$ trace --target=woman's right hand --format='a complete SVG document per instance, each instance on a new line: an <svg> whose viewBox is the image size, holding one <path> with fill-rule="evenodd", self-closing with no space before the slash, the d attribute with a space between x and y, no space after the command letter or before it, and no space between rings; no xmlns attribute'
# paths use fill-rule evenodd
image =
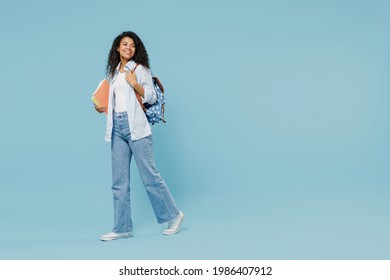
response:
<svg viewBox="0 0 390 280"><path fill-rule="evenodd" d="M106 111L106 107L105 106L99 107L95 105L95 109L98 113L102 113Z"/></svg>

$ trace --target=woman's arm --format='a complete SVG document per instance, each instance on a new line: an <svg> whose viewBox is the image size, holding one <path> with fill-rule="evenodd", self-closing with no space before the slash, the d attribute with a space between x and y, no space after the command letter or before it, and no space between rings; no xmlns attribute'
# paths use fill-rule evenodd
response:
<svg viewBox="0 0 390 280"><path fill-rule="evenodd" d="M144 103L146 102L150 104L154 104L157 100L157 96L154 90L152 77L149 69L145 68L146 67L141 66L139 72L138 70L139 77L136 76L135 72L130 72L126 75L126 79L129 83L134 89L136 91L140 94L142 98Z"/></svg>
<svg viewBox="0 0 390 280"><path fill-rule="evenodd" d="M134 89L136 91L140 94L143 99L145 95L145 93L144 88L137 82L137 78L135 72L133 71L129 71L127 75L126 74L126 79L127 81Z"/></svg>

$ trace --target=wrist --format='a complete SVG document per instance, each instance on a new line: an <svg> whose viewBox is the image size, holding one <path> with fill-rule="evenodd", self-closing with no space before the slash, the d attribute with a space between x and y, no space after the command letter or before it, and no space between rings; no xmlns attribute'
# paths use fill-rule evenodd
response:
<svg viewBox="0 0 390 280"><path fill-rule="evenodd" d="M138 82L136 81L133 81L129 82L131 86L135 89L137 88L138 84Z"/></svg>

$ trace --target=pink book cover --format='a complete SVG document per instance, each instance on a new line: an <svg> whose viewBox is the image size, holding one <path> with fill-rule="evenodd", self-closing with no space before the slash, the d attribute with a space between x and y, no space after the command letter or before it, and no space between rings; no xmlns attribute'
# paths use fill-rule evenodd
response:
<svg viewBox="0 0 390 280"><path fill-rule="evenodd" d="M109 86L110 86L108 81L105 79L99 83L99 84L97 88L93 94L91 99L96 106L99 107L106 107L106 109L104 113L107 115L108 108L108 104Z"/></svg>

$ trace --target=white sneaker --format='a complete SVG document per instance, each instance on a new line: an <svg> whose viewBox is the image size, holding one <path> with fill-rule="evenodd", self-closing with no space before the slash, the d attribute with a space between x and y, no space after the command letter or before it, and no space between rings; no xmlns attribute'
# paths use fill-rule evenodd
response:
<svg viewBox="0 0 390 280"><path fill-rule="evenodd" d="M111 232L100 236L100 240L103 241L107 241L116 240L116 239L132 237L132 233L119 233Z"/></svg>
<svg viewBox="0 0 390 280"><path fill-rule="evenodd" d="M179 215L171 221L169 222L167 227L163 232L163 234L167 235L171 235L177 233L179 230L180 226L184 219L185 215L181 212L179 212Z"/></svg>

